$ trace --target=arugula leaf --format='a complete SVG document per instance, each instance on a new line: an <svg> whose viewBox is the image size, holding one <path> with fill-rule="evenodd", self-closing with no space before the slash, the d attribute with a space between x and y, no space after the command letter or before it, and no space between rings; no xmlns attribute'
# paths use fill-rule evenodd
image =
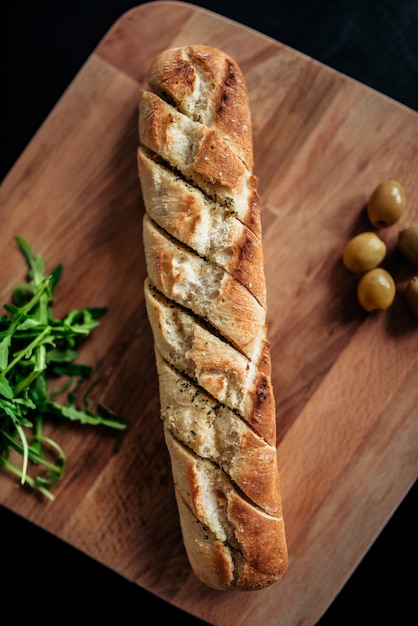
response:
<svg viewBox="0 0 418 626"><path fill-rule="evenodd" d="M80 311L73 309L60 319L55 318L52 309L54 291L62 276L63 266L59 265L46 277L44 256L35 254L29 243L21 237L15 237L16 242L28 268L25 284L19 285L13 290L13 302L4 304L4 308L8 315L0 316L0 467L19 477L20 481L49 498L54 499L51 488L64 474L66 463L65 454L60 445L45 435L45 424L52 419L72 421L90 425L100 425L123 431L127 424L118 416L108 410L103 414L91 411L88 405L88 393L97 381L91 382L82 398L78 399L78 393L93 374L93 367L75 361L80 357L76 346L100 325L100 318L107 312L105 307L87 307ZM16 465L10 458L11 449L23 458L21 466ZM49 391L50 380L58 377L62 383L60 388ZM62 404L56 401L57 396L66 394L66 399ZM36 469L36 475L29 474Z"/></svg>

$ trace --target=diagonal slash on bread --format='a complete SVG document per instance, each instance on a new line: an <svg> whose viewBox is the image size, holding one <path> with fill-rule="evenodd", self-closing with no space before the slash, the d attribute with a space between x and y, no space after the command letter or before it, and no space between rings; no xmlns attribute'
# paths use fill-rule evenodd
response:
<svg viewBox="0 0 418 626"><path fill-rule="evenodd" d="M253 153L251 123L247 89L242 73L236 62L222 51L206 46L187 46L163 51L154 61L148 74L149 89L142 89L139 101L139 127L138 170L146 212L143 224L144 249L148 275L143 286L148 317L153 334L160 393L160 406L185 548L194 573L208 586L220 590L255 590L268 586L283 576L287 567L287 549L282 510L276 448L276 419L266 318L266 293L257 177L253 173Z"/></svg>

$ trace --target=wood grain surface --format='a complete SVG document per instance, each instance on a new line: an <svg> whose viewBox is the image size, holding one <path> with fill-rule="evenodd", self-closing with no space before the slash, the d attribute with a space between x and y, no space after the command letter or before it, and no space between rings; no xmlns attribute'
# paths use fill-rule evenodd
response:
<svg viewBox="0 0 418 626"><path fill-rule="evenodd" d="M118 454L113 454L117 435L103 429L73 426L49 427L68 455L68 469L52 503L41 500L0 473L0 503L164 599L214 625L229 626L314 624L328 607L418 476L418 324L405 305L403 289L412 270L395 249L399 228L418 220L418 113L253 30L186 3L158 2L145 4L123 15L103 38L4 181L1 191L0 259L2 267L1 302L9 302L12 288L24 278L24 265L12 238L23 235L51 266L63 262L64 274L56 295L57 315L71 307L108 306L100 328L82 348L82 360L93 364L100 378L94 396L124 417L129 425ZM204 587L191 572L182 543L168 458L159 417L158 390L151 332L146 318L142 287L145 274L141 227L143 208L136 168L138 89L154 56L163 48L198 42L220 47L239 61L250 91L255 149L255 171L259 179L268 298L269 337L272 345L273 379L277 402L278 452L289 553L289 570L283 579L266 590L246 593L215 592ZM370 228L365 211L366 201L377 183L390 177L402 182L408 202L400 223L380 233L390 251L384 263L394 275L398 289L394 305L386 312L367 315L355 300L356 279L341 264L342 247L353 234Z"/></svg>

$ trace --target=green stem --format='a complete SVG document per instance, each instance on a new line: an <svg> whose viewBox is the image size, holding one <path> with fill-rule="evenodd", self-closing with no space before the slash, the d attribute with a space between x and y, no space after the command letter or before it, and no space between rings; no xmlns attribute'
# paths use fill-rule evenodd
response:
<svg viewBox="0 0 418 626"><path fill-rule="evenodd" d="M22 443L23 455L23 460L21 474L21 484L23 485L26 479L27 473L29 455L28 444L27 439L22 427L20 425L16 425L16 429L19 434Z"/></svg>
<svg viewBox="0 0 418 626"><path fill-rule="evenodd" d="M14 359L0 372L4 375L8 373L25 355L30 353L37 345L41 343L44 339L50 332L50 326L47 326L36 338L23 349L17 353Z"/></svg>
<svg viewBox="0 0 418 626"><path fill-rule="evenodd" d="M38 287L31 299L24 305L19 309L19 313L13 321L4 337L13 335L14 332L21 322L22 318L26 316L33 308L39 301L45 292L49 287L50 279L46 278L43 283L39 283Z"/></svg>
<svg viewBox="0 0 418 626"><path fill-rule="evenodd" d="M38 465L42 465L46 470L55 475L58 476L63 473L66 463L66 457L61 447L53 440L47 437L44 437L42 433L40 435L40 440L37 444L46 444L54 450L57 456L58 461L54 463L49 462L42 454L42 451L40 452L32 446L27 445L28 455L28 460ZM19 454L23 454L23 443L19 444L18 440L14 438L5 431L0 430L0 434L4 437ZM57 464L59 460L61 464Z"/></svg>
<svg viewBox="0 0 418 626"><path fill-rule="evenodd" d="M31 476L27 475L25 481L31 488L36 489L52 501L55 499L54 495L47 489L46 489L40 485L37 485L35 480ZM20 468L14 464L10 462L6 457L0 456L0 466L2 466L10 472L17 476L21 479L22 473Z"/></svg>

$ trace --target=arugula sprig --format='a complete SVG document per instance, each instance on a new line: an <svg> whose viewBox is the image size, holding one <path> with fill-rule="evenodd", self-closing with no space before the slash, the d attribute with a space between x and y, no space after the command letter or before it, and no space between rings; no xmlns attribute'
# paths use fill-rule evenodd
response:
<svg viewBox="0 0 418 626"><path fill-rule="evenodd" d="M13 292L13 302L3 305L7 314L0 317L0 465L19 478L22 485L26 484L53 500L52 486L64 476L66 464L66 455L58 443L45 435L45 425L46 421L61 419L93 425L101 425L120 430L126 429L126 423L108 409L102 415L89 409L88 394L95 382L88 386L80 404L77 394L93 374L93 367L75 362L79 356L77 347L100 323L100 319L107 310L103 307L95 308L87 307L80 311L71 310L61 319L55 318L52 309L54 291L61 278L63 266L59 264L49 275L45 276L45 258L41 255L36 255L27 241L21 237L14 237L28 268L25 283L16 287ZM51 382L54 378L61 381L61 387L50 390ZM66 393L66 403L59 403L56 398ZM15 462L14 457L21 458L21 464Z"/></svg>

